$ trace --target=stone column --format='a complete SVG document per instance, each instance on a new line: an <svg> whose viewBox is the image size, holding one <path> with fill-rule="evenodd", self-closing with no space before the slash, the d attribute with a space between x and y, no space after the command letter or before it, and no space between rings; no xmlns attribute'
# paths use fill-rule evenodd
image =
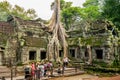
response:
<svg viewBox="0 0 120 80"><path fill-rule="evenodd" d="M36 60L39 61L40 60L40 56L41 52L40 54L40 50L41 49L37 48L36 53Z"/></svg>
<svg viewBox="0 0 120 80"><path fill-rule="evenodd" d="M92 58L91 47L90 45L87 45L87 49L89 56L89 60L88 61L90 65L92 62Z"/></svg>

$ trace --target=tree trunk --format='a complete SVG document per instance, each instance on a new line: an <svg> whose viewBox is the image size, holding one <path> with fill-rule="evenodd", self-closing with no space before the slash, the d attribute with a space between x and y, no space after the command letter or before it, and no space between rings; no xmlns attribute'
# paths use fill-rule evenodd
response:
<svg viewBox="0 0 120 80"><path fill-rule="evenodd" d="M53 15L50 21L50 22L49 26L48 24L49 30L50 31L52 32L52 36L50 37L52 37L49 42L47 50L49 55L49 57L48 55L49 60L54 60L52 59L57 60L59 60L59 47L63 47L64 51L64 57L67 57L67 48L66 35L65 31L60 21L60 0L55 0L55 7Z"/></svg>

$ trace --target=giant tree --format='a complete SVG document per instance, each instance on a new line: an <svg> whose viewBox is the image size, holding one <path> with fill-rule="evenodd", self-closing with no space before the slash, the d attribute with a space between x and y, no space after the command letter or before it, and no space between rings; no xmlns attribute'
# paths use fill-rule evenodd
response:
<svg viewBox="0 0 120 80"><path fill-rule="evenodd" d="M50 22L49 25L47 25L49 28L49 30L52 34L51 38L48 39L50 39L49 42L47 49L48 55L48 59L51 60L59 60L59 48L62 47L63 47L64 54L64 58L65 57L69 56L67 54L67 47L66 36L65 29L64 29L60 20L60 0L55 0L54 5L54 10L51 20L50 18Z"/></svg>

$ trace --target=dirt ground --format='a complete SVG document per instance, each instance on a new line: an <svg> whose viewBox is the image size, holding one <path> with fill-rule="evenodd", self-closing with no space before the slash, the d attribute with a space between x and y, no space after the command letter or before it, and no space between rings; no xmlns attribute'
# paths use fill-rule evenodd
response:
<svg viewBox="0 0 120 80"><path fill-rule="evenodd" d="M63 77L48 79L51 80L120 80L120 75L112 77L102 77L102 78L95 76L84 74L85 75L80 75L67 77Z"/></svg>

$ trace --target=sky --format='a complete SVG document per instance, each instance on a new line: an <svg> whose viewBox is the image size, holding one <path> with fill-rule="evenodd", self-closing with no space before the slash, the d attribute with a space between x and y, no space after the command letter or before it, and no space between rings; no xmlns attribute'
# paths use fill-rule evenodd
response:
<svg viewBox="0 0 120 80"><path fill-rule="evenodd" d="M45 20L49 20L52 15L53 11L51 11L50 7L51 3L55 0L0 0L1 1L8 1L11 5L15 5L16 4L24 8L25 10L26 8L26 10L31 8L35 10L38 16L39 17ZM82 6L82 4L86 1L84 0L65 0L66 2L70 1L73 2L73 6Z"/></svg>

